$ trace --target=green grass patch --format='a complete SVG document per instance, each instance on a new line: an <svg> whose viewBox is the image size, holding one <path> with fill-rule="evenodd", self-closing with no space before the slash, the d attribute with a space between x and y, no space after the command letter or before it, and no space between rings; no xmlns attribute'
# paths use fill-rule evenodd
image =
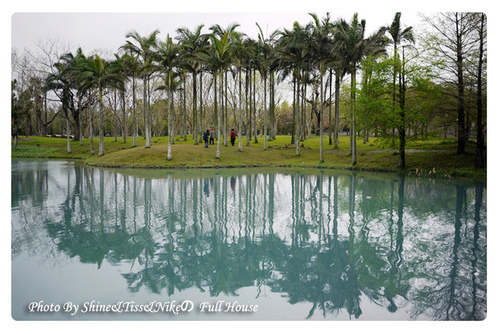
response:
<svg viewBox="0 0 500 334"><path fill-rule="evenodd" d="M244 136L242 152L238 151L238 142L234 147L221 145L220 158L216 158L216 145L210 145L208 149L202 144L195 145L191 135L186 142L180 137L175 137L175 144L171 145L172 159L167 161L167 137L154 138L151 148L145 148L145 139L137 137L137 147L133 147L131 137L124 143L121 137L116 142L110 137L104 138L105 154L99 158L98 153L99 139L94 137L94 154L90 155L90 139L85 139L81 145L79 141L71 141L71 153L66 152L67 141L63 138L48 138L40 137L20 138L17 150L12 149L12 157L27 158L80 159L91 166L129 168L180 168L184 169L201 168L224 168L253 167L270 168L285 167L289 169L298 168L364 170L386 172L402 172L398 167L398 151L392 148L381 148L375 144L375 139L371 138L368 143L363 144L361 138L357 144L357 165L352 166L352 158L349 154L349 137L343 136L339 137L339 148L335 149L328 142L328 136L324 137L324 163L319 163L319 137L309 138L301 143L300 156L296 156L296 150L289 136L278 136L276 140L268 141L268 150L263 149L264 141L262 137L258 138L258 143L254 143L253 137L248 146ZM403 171L409 174L430 175L436 177L464 176L486 178L486 169L479 170L474 168L475 154L474 156L475 143L468 143L466 154L456 155L456 140L434 138L427 140L409 142L406 156L407 168Z"/></svg>

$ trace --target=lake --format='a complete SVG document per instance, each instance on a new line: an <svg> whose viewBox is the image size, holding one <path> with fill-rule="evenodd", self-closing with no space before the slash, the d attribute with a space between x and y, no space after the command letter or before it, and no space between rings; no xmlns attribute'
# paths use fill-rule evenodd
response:
<svg viewBox="0 0 500 334"><path fill-rule="evenodd" d="M486 237L486 183L467 179L446 180L402 175L358 173L349 171L269 169L138 170L98 169L74 162L12 159L12 317L17 320L404 320L484 320L487 314Z"/></svg>

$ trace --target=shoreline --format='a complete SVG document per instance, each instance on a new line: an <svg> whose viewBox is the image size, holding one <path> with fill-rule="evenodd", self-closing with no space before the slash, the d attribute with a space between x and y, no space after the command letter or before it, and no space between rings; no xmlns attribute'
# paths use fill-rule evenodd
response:
<svg viewBox="0 0 500 334"><path fill-rule="evenodd" d="M214 145L208 152L201 144L195 145L190 141L177 141L171 146L173 159L167 161L166 154L167 146L165 137L157 137L155 145L146 149L141 142L134 148L131 143L115 142L110 138L105 139L105 153L101 158L97 154L98 145L94 144L94 155L90 155L89 141L84 139L84 145L74 141L71 142L72 153L66 153L66 139L39 137L24 138L18 142L18 151L11 147L11 159L38 159L78 161L92 167L121 169L166 170L204 170L258 168L333 170L339 170L355 172L368 172L444 179L459 178L487 179L487 169L473 169L473 143L469 143L467 155L457 156L453 151L453 142L439 142L423 141L407 148L407 168L401 169L397 167L398 157L395 150L380 148L372 142L368 144L358 144L358 165L350 165L351 158L348 154L348 143L341 143L338 149L332 149L330 145L325 145L325 163L317 162L319 155L319 137L309 139L304 143L307 149L301 149L301 156L295 156L295 149L291 150L288 144L288 136L276 140L264 151L262 143L244 145L241 153L236 147L220 145L221 158L215 158Z"/></svg>

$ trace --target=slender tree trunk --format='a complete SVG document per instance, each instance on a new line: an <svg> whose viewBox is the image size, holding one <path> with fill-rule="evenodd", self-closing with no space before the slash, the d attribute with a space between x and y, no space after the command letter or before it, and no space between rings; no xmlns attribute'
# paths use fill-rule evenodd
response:
<svg viewBox="0 0 500 334"><path fill-rule="evenodd" d="M256 108L256 73L254 69L253 78L253 111L254 129L254 143L258 143L257 132L257 127Z"/></svg>
<svg viewBox="0 0 500 334"><path fill-rule="evenodd" d="M269 107L270 119L270 140L275 140L276 138L276 128L275 107L275 75L274 71L271 71L270 76L270 103Z"/></svg>
<svg viewBox="0 0 500 334"><path fill-rule="evenodd" d="M117 103L117 96L116 89L114 89L114 103L113 107L114 123L113 129L114 135L114 142L117 142L117 108L118 110Z"/></svg>
<svg viewBox="0 0 500 334"><path fill-rule="evenodd" d="M91 155L95 154L94 153L93 136L93 122L91 106L91 92L89 89L89 99L88 103L89 119L89 129L90 145Z"/></svg>
<svg viewBox="0 0 500 334"><path fill-rule="evenodd" d="M329 71L329 116L328 130L329 134L329 145L332 145L333 143L332 132L332 100L331 101L332 93L332 86L333 72L331 68Z"/></svg>
<svg viewBox="0 0 500 334"><path fill-rule="evenodd" d="M296 79L297 78L293 77L293 94L292 113L292 123L291 140L291 144L294 144L296 133L296 126L297 121L296 112Z"/></svg>
<svg viewBox="0 0 500 334"><path fill-rule="evenodd" d="M339 141L339 137L340 113L339 109L340 101L340 73L336 70L335 77L335 114L334 135L334 149L338 149Z"/></svg>
<svg viewBox="0 0 500 334"><path fill-rule="evenodd" d="M207 128L207 120L203 107L203 72L200 72L200 118L198 122L199 123L199 127L198 133L200 136L198 143L202 143L203 138L202 132L203 134L203 128Z"/></svg>
<svg viewBox="0 0 500 334"><path fill-rule="evenodd" d="M220 126L221 124L220 113L218 109L217 102L217 96L219 93L217 85L217 75L221 75L217 72L215 72L214 75L214 114L216 115L217 119L217 130L216 128L217 133L216 140L217 138L217 143L216 158L220 160ZM222 84L220 89L221 91L222 89Z"/></svg>
<svg viewBox="0 0 500 334"><path fill-rule="evenodd" d="M198 123L197 114L197 84L196 71L194 71L192 75L193 79L193 135L194 145L198 145L197 127Z"/></svg>
<svg viewBox="0 0 500 334"><path fill-rule="evenodd" d="M355 102L356 98L355 94L356 80L356 73L354 69L351 74L351 140L351 147L352 161L352 165L357 165L356 143L356 134L355 111Z"/></svg>
<svg viewBox="0 0 500 334"><path fill-rule="evenodd" d="M102 90L99 82L98 86L99 96L99 148L99 156L103 156L104 154L104 130L105 132L104 125L104 119L103 110L102 95Z"/></svg>
<svg viewBox="0 0 500 334"><path fill-rule="evenodd" d="M81 105L81 95L78 100L78 111L79 109L78 116L78 121L79 133L79 137L80 145L83 145L83 129L81 113L82 108Z"/></svg>
<svg viewBox="0 0 500 334"><path fill-rule="evenodd" d="M319 109L320 118L319 127L320 127L319 131L320 135L320 163L324 163L324 151L323 124L323 112L324 102L323 81L323 75L320 69L320 77L321 75L320 82L320 111Z"/></svg>
<svg viewBox="0 0 500 334"><path fill-rule="evenodd" d="M67 152L68 154L71 153L70 136L70 128L69 113L67 109L65 110L66 122L67 140Z"/></svg>
<svg viewBox="0 0 500 334"><path fill-rule="evenodd" d="M251 117L251 108L248 107L250 106L249 99L249 84L251 79L249 77L249 69L246 69L245 88L245 106L247 119L246 132L247 141L246 142L246 146L250 146L252 128Z"/></svg>
<svg viewBox="0 0 500 334"><path fill-rule="evenodd" d="M228 146L227 135L228 130L227 127L227 116L228 112L227 107L228 100L227 95L227 71L224 71L223 77L222 75L220 79L223 80L223 85L221 81L221 83L224 88L224 95L221 90L221 103L223 103L222 109L223 115L223 134L224 146Z"/></svg>
<svg viewBox="0 0 500 334"><path fill-rule="evenodd" d="M184 137L184 141L187 141L187 91L186 87L187 89L186 76L184 71L184 80L183 101L183 128L182 133ZM193 122L193 129L192 127L193 135L193 137L196 131L196 125L195 127ZM195 104L193 101L193 112L195 115Z"/></svg>
<svg viewBox="0 0 500 334"><path fill-rule="evenodd" d="M138 128L136 114L136 105L135 86L135 77L132 77L132 98L133 118L133 147L136 147L137 145L137 138Z"/></svg>
<svg viewBox="0 0 500 334"><path fill-rule="evenodd" d="M267 76L265 73L263 80L264 78L264 98L263 102L264 122L264 129L263 133L264 137L264 150L267 150L267 135L268 131L267 128L268 122L267 107L266 103L267 99L266 93L267 89L267 80L266 76Z"/></svg>
<svg viewBox="0 0 500 334"><path fill-rule="evenodd" d="M238 68L239 76L239 81L238 79L239 89L238 99L239 105L239 110L238 131L238 151L242 152L242 126L241 128L242 120L242 108L241 104L242 100L242 71L241 67Z"/></svg>
<svg viewBox="0 0 500 334"><path fill-rule="evenodd" d="M122 132L123 139L123 143L126 143L127 139L127 132L128 124L126 114L126 107L125 94L125 90L123 90L122 92L121 90L122 106L122 128L123 134Z"/></svg>
<svg viewBox="0 0 500 334"><path fill-rule="evenodd" d="M406 125L405 102L405 81L404 74L405 76L404 69L404 47L403 49L403 60L402 69L400 72L400 103L401 123L399 129L400 141L399 156L400 154L399 165L400 168L406 168L405 156L406 136Z"/></svg>
<svg viewBox="0 0 500 334"><path fill-rule="evenodd" d="M483 58L484 28L485 14L481 12L481 22L479 30L479 62L477 80L477 136L476 153L476 157L475 168L485 168L484 147L484 140L482 114L483 114L482 91L482 74Z"/></svg>
<svg viewBox="0 0 500 334"><path fill-rule="evenodd" d="M297 100L296 107L296 115L297 113L296 121L295 140L296 152L296 156L300 156L300 129L301 125L300 118L300 89L301 84L300 83L300 78L299 78L295 81L297 81L297 92L296 96ZM298 74L299 72L300 74L300 68L299 70Z"/></svg>
<svg viewBox="0 0 500 334"><path fill-rule="evenodd" d="M167 117L167 123L168 135L167 139L168 143L167 148L167 160L171 160L172 158L171 149L172 129L172 122L173 102L173 94L172 89L173 88L169 87L169 111Z"/></svg>
<svg viewBox="0 0 500 334"><path fill-rule="evenodd" d="M461 154L465 153L466 138L465 119L464 114L465 110L464 101L464 94L465 88L464 81L463 58L462 35L460 32L460 26L459 28L460 21L458 17L455 22L456 26L457 51L456 60L457 67L458 89L458 145L457 154Z"/></svg>
<svg viewBox="0 0 500 334"><path fill-rule="evenodd" d="M151 146L150 138L149 134L150 130L149 125L149 121L147 104L147 91L148 83L147 76L145 73L144 78L144 85L143 98L144 112L145 130L146 148L150 148Z"/></svg>

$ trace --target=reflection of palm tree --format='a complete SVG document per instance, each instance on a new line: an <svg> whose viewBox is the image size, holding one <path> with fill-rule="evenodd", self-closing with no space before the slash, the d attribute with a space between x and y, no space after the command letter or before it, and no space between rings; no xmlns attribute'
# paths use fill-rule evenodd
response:
<svg viewBox="0 0 500 334"><path fill-rule="evenodd" d="M299 173L285 177L292 201L286 208L292 208L290 225L274 227L274 203L283 184L278 175L249 174L236 177L235 195L230 190L232 172L221 172L215 177L213 196L203 197L203 183L209 179L177 180L170 175L165 182L139 178L129 183L129 178L116 176L113 183L105 183L115 175L101 170L94 180L94 169L75 167L74 176L80 179L67 185L66 177L59 187L66 197L61 207L65 212L64 216L47 217L46 230L60 251L85 263L95 263L99 268L105 261L118 265L130 264L130 272L123 274L132 293L147 289L154 293L171 295L192 288L217 296L238 294L242 287L255 287L257 298L261 297L266 286L276 293L287 295L290 303L311 302L309 317L322 312L324 316L344 312L355 318L361 317L362 296L392 311L398 310L397 297L408 298L415 319L422 314L441 319L447 310L450 319L484 318L485 292L485 265L484 225L480 218L483 187L477 185L474 229L467 229L464 212L467 208L467 189L461 185L456 190L455 231L449 237L452 254L444 261L431 243L423 245L412 235L420 230L409 222L413 210L418 210L412 201L412 184L406 183L404 177L399 179L398 197L394 196L394 208L398 218L389 230L395 243L372 217L390 209L391 187L357 175L329 177L328 183L321 175L312 177ZM403 256L403 240L408 247L425 247L426 256ZM185 203L187 198L193 198L193 220ZM168 189L164 196L155 197L158 185ZM143 213L143 218L126 208L127 203ZM414 279L424 282L423 287L412 287L409 282ZM368 189L376 189L378 195L367 201ZM333 217L322 217L323 211L328 212L332 204ZM111 195L119 192L124 194L123 202ZM448 235L435 232L440 243ZM345 197L338 189L346 184ZM83 206L97 212L79 211ZM364 211L361 220L358 212L361 205ZM258 211L263 202L267 212ZM442 264L448 264L448 270L442 270ZM363 184L362 194L356 187ZM136 227L136 219L143 225ZM282 235L288 228L289 234ZM68 175L73 177L71 168Z"/></svg>

